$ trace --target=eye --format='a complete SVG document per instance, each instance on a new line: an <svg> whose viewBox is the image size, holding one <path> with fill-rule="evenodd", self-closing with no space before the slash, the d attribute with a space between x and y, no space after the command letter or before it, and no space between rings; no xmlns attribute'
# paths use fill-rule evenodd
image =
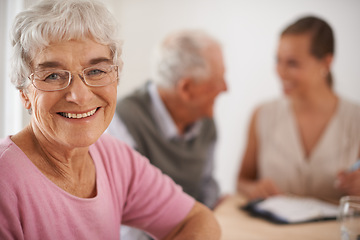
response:
<svg viewBox="0 0 360 240"><path fill-rule="evenodd" d="M298 61L297 61L293 59L289 59L287 62L287 65L290 67L298 67L299 65Z"/></svg>
<svg viewBox="0 0 360 240"><path fill-rule="evenodd" d="M47 82L60 81L67 80L69 78L69 74L67 72L63 72L59 71L60 72L45 72L42 77L40 77L41 80Z"/></svg>
<svg viewBox="0 0 360 240"><path fill-rule="evenodd" d="M45 80L55 80L60 78L58 77L60 77L58 73L52 73L46 77Z"/></svg>
<svg viewBox="0 0 360 240"><path fill-rule="evenodd" d="M296 68L300 66L300 63L298 59L291 57L284 58L276 57L276 61L277 65L283 64L284 68L285 66L287 67Z"/></svg>
<svg viewBox="0 0 360 240"><path fill-rule="evenodd" d="M91 69L87 71L86 70L86 75L89 76L93 76L100 75L106 73L106 71L101 69Z"/></svg>

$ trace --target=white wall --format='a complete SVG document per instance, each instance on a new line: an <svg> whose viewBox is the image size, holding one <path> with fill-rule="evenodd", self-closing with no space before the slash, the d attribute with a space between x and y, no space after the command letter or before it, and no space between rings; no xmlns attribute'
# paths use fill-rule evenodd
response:
<svg viewBox="0 0 360 240"><path fill-rule="evenodd" d="M24 8L25 0L0 0L0 64L0 112L2 113L0 119L0 137L2 137L13 134L22 129L24 124L28 121L27 112L22 107L18 92L9 80L10 68L9 60L10 58L10 40L9 35L10 27L17 12Z"/></svg>
<svg viewBox="0 0 360 240"><path fill-rule="evenodd" d="M227 79L229 91L218 99L215 112L219 135L219 142L216 154L216 176L220 183L223 194L233 192L237 173L246 138L248 121L253 108L260 102L279 95L280 91L277 77L274 71L275 53L279 32L290 22L305 14L315 14L327 20L333 27L336 37L336 57L333 68L336 87L338 93L360 103L360 0L303 0L299 1L279 0L174 0L122 0L120 5L117 0L107 0L108 4L118 4L112 9L116 14L121 25L124 42L124 50L123 59L125 63L119 89L119 96L125 95L144 82L150 76L150 58L153 48L168 32L182 28L203 28L220 40L223 44L227 68Z"/></svg>
<svg viewBox="0 0 360 240"><path fill-rule="evenodd" d="M159 42L168 32L182 28L203 28L216 37L223 43L225 58L227 65L227 79L229 91L218 99L216 106L216 118L219 136L219 142L216 154L216 176L219 181L223 193L233 192L235 180L244 147L248 122L252 109L260 102L279 95L280 93L277 77L274 71L275 51L279 32L291 21L304 14L315 14L326 19L334 28L337 42L336 49L336 57L333 70L337 92L360 103L360 0L303 0L299 1L282 0L138 0L102 0L117 17L121 27L124 40L124 53L123 57L125 64L119 88L119 96L125 95L144 82L150 76L150 58L153 46ZM6 106L17 103L1 98L0 105ZM1 94L8 90L3 89L4 81L10 81L2 74ZM11 119L6 111L1 117L0 125L4 123L4 119ZM1 69L5 68L7 59L0 58ZM27 4L38 0L27 0ZM21 2L25 0L16 0Z"/></svg>

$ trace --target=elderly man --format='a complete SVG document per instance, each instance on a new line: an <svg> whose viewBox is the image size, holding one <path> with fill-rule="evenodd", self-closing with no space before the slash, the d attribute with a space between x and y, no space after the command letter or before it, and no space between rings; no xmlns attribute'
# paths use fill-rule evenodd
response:
<svg viewBox="0 0 360 240"><path fill-rule="evenodd" d="M219 198L219 188L213 176L214 145L216 140L216 128L212 118L215 99L220 93L227 90L224 75L225 70L221 48L218 42L207 34L201 31L190 30L173 33L166 37L159 47L155 61L154 82L150 81L130 95L122 99L118 103L114 118L108 129L110 134L126 142L148 158L152 164L160 168L162 172L168 175L177 183L182 186L184 191L210 208L214 208Z"/></svg>

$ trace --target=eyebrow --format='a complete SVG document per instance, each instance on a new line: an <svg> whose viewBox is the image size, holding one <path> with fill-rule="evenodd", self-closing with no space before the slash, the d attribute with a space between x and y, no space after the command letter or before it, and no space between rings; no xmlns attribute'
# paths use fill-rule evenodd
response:
<svg viewBox="0 0 360 240"><path fill-rule="evenodd" d="M52 61L46 61L48 62L39 63L36 68L37 69L55 68L62 67L62 64L58 63L60 62Z"/></svg>
<svg viewBox="0 0 360 240"><path fill-rule="evenodd" d="M111 59L103 57L98 58L92 59L88 62L92 65L96 65L95 64L106 62L104 63L111 63L112 61Z"/></svg>
<svg viewBox="0 0 360 240"><path fill-rule="evenodd" d="M59 68L59 67L63 68L64 66L60 63L56 61L45 61L47 62L39 63L36 68L37 69L55 68ZM106 63L111 63L112 61L111 59L103 57L101 57L92 59L88 62L89 64L90 65L94 65L105 62Z"/></svg>

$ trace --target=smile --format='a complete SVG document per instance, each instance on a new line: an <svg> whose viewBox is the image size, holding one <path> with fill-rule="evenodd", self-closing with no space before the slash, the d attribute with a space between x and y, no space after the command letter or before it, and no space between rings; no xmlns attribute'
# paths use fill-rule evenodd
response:
<svg viewBox="0 0 360 240"><path fill-rule="evenodd" d="M63 112L57 113L60 115L67 118L74 119L79 119L88 117L94 115L94 113L98 110L96 109L90 111L89 112L83 113L67 113Z"/></svg>

